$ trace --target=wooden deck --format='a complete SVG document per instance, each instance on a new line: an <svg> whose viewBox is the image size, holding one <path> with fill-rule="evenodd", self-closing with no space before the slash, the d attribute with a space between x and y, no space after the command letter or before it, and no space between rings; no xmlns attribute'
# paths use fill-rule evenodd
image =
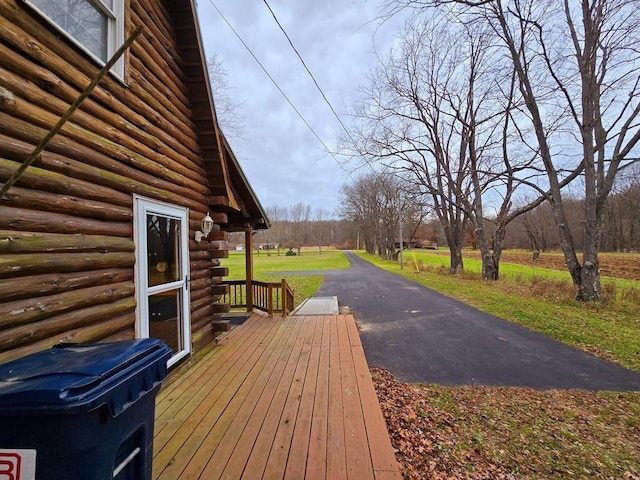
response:
<svg viewBox="0 0 640 480"><path fill-rule="evenodd" d="M154 449L153 476L159 479L261 479L401 479L400 474L373 386L353 316L291 316L284 319L255 314L232 332L202 360L189 369L168 380L157 397Z"/></svg>

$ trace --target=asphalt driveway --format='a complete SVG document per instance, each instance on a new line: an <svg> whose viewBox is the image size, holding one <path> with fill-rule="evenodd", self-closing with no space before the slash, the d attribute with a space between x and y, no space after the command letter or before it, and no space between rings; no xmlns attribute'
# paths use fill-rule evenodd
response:
<svg viewBox="0 0 640 480"><path fill-rule="evenodd" d="M337 296L340 304L349 306L361 327L361 338L369 365L387 369L402 381L432 383L447 385L482 385L523 386L537 388L576 388L592 390L640 390L640 373L626 369L563 344L543 335L482 312L413 282L389 273L347 252L351 269L326 272L325 281L317 292L318 296Z"/></svg>

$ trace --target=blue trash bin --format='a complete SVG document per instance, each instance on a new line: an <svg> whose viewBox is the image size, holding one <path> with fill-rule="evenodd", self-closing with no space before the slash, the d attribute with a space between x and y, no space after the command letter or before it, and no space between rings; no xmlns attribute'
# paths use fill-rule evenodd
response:
<svg viewBox="0 0 640 480"><path fill-rule="evenodd" d="M93 344L65 344L0 365L0 477L21 480L98 480L151 479L155 397L167 372L167 363L172 351L159 339L139 339L128 341Z"/></svg>

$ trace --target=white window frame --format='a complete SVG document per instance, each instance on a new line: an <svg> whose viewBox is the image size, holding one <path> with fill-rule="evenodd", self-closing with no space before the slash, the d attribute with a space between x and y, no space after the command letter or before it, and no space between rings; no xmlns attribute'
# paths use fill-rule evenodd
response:
<svg viewBox="0 0 640 480"><path fill-rule="evenodd" d="M105 65L118 49L125 42L125 0L113 0L113 8L111 9L101 0L84 0L93 5L104 14L107 19L107 59L102 59L92 52L62 27L55 22L45 13L41 10L30 0L24 0L30 7L49 22L53 26L75 44L80 47L96 61L101 65ZM120 80L124 82L125 72L125 64L124 55L121 55L112 68L110 72Z"/></svg>

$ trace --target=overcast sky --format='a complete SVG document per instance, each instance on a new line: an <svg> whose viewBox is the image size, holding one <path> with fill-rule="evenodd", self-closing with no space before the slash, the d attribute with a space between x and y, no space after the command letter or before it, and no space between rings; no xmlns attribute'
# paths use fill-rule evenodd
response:
<svg viewBox="0 0 640 480"><path fill-rule="evenodd" d="M330 150L337 148L337 136L341 127L275 21L263 0L198 0L198 10L207 58L215 53L226 71L230 88L227 92L244 121L243 139L230 142L250 183L264 207L280 206L287 207L299 202L310 205L314 210L322 208L329 214L338 206L340 186L349 181L348 172L331 156L295 112L215 9L214 3ZM347 113L358 95L358 88L365 83L367 73L375 64L374 49L385 54L396 39L403 21L400 17L381 25L377 19L380 9L379 0L270 0L269 4L330 102L345 124L348 124Z"/></svg>

